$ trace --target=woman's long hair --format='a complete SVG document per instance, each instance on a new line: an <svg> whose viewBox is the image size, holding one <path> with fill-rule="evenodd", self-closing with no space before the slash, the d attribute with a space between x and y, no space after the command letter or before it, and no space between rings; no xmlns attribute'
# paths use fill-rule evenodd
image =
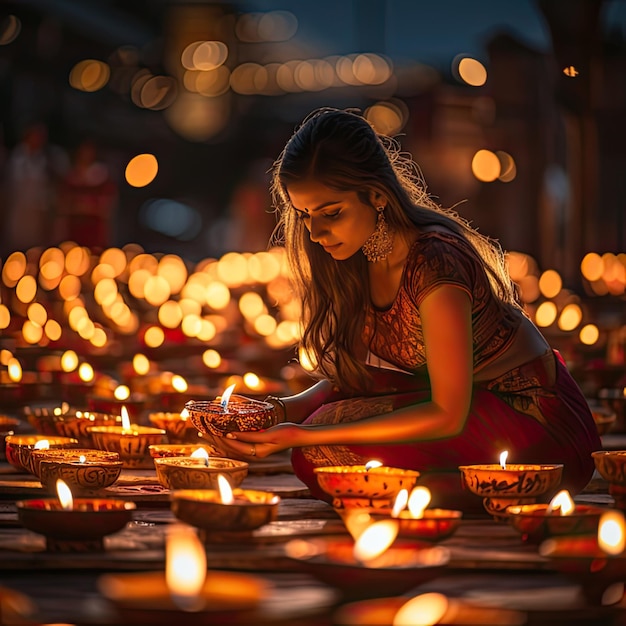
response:
<svg viewBox="0 0 626 626"><path fill-rule="evenodd" d="M300 345L316 367L318 374L327 378L343 391L357 393L367 391L370 381L365 364L356 357L356 349L361 342L367 307L370 301L367 262L361 252L344 261L336 261L319 245L311 241L305 225L291 205L287 190L289 184L311 180L340 191L355 191L363 202L368 203L371 191L378 192L387 199L385 217L390 228L401 235L417 227L441 225L466 238L481 257L495 295L501 302L518 306L517 293L507 271L503 251L496 242L480 234L453 210L442 208L429 195L419 168L408 154L402 152L396 140L376 133L371 124L358 113L323 107L308 115L294 133L273 166L271 190L273 205L280 215L272 239L277 246L284 244L297 295L301 299L304 327Z"/></svg>

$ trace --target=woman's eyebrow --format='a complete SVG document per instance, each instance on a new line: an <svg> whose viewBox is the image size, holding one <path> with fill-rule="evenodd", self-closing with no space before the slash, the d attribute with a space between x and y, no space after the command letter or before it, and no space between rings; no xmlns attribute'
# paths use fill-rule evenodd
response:
<svg viewBox="0 0 626 626"><path fill-rule="evenodd" d="M340 201L328 201L314 208L310 209L310 210L306 207L303 209L298 209L292 202L292 207L297 211L309 213L310 212L315 212L327 207L333 205L337 204Z"/></svg>

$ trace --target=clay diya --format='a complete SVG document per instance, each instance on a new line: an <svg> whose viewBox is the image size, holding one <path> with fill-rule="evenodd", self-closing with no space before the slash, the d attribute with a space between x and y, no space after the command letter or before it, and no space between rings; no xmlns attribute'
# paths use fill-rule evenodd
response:
<svg viewBox="0 0 626 626"><path fill-rule="evenodd" d="M168 442L171 444L196 443L198 439L199 431L189 417L189 413L187 409L183 409L180 413L170 412L155 412L148 415L149 422L153 426L165 430Z"/></svg>
<svg viewBox="0 0 626 626"><path fill-rule="evenodd" d="M626 579L625 528L624 517L621 511L610 510L604 513L600 519L597 533L570 537L557 537L546 540L539 547L539 553L548 559L553 567L581 586L584 595L592 604L605 604L610 603L606 595L614 584L620 584L621 591L617 600L621 600L623 593L621 585Z"/></svg>
<svg viewBox="0 0 626 626"><path fill-rule="evenodd" d="M112 603L120 623L160 625L183 624L190 626L201 626L208 624L257 624L254 614L262 600L267 596L270 590L266 582L255 576L231 572L208 570L205 548L191 527L178 523L169 527L166 537L165 558L165 571L115 574L104 574L98 580L98 587L103 596Z"/></svg>
<svg viewBox="0 0 626 626"><path fill-rule="evenodd" d="M5 447L6 449L5 438L6 436L15 434L15 429L20 426L21 422L20 420L6 415L0 414L0 460L5 460L6 456Z"/></svg>
<svg viewBox="0 0 626 626"><path fill-rule="evenodd" d="M599 435L602 436L610 432L614 426L617 420L617 414L614 410L599 403L594 401L588 401L597 430Z"/></svg>
<svg viewBox="0 0 626 626"><path fill-rule="evenodd" d="M185 408L188 412L192 423L199 432L222 436L229 432L236 431L246 431L263 429L272 425L274 421L274 407L271 403L232 394L235 385L231 385L222 396L210 401L191 400L185 404Z"/></svg>
<svg viewBox="0 0 626 626"><path fill-rule="evenodd" d="M95 426L117 426L121 425L121 417L118 415L89 411L73 410L68 412L56 415L51 418L52 423L58 435L76 438L81 446L88 447L95 447L91 432L91 428Z"/></svg>
<svg viewBox="0 0 626 626"><path fill-rule="evenodd" d="M521 534L523 541L539 543L551 537L593 534L597 533L599 521L606 509L601 507L574 503L567 491L563 489L548 504L513 505L506 508L509 523Z"/></svg>
<svg viewBox="0 0 626 626"><path fill-rule="evenodd" d="M149 452L149 445L165 443L165 431L161 429L131 424L127 411L122 407L121 416L122 426L94 426L89 429L95 445L99 449L118 453L123 463L123 468L140 468L149 469L153 467L153 462Z"/></svg>
<svg viewBox="0 0 626 626"><path fill-rule="evenodd" d="M602 450L591 453L598 473L608 482L608 489L609 493L614 499L615 507L621 510L626 510L626 450L614 450L608 451Z"/></svg>
<svg viewBox="0 0 626 626"><path fill-rule="evenodd" d="M70 489L61 480L58 486L59 498L51 498L16 501L18 519L24 528L45 536L47 550L52 551L103 551L105 537L121 530L132 519L132 512L136 507L133 502L109 499L87 498L73 498Z"/></svg>
<svg viewBox="0 0 626 626"><path fill-rule="evenodd" d="M7 461L18 470L36 475L31 459L31 452L36 449L55 449L72 448L78 446L78 440L74 438L55 436L49 436L41 434L33 435L23 435L8 435L5 439L6 453Z"/></svg>
<svg viewBox="0 0 626 626"><path fill-rule="evenodd" d="M168 489L218 489L218 475L222 474L226 477L232 487L238 487L248 474L249 464L242 461L219 457L164 457L153 459L157 477L161 485Z"/></svg>
<svg viewBox="0 0 626 626"><path fill-rule="evenodd" d="M314 469L320 488L333 498L333 508L338 509L357 507L390 508L401 489L411 490L415 485L420 474L417 471L384 466L377 462L371 461L363 465L354 465L318 467Z"/></svg>
<svg viewBox="0 0 626 626"><path fill-rule="evenodd" d="M401 491L396 498L393 508L349 508L339 509L338 512L351 535L356 539L362 530L374 522L386 519L396 519L398 524L398 538L435 542L444 540L454 534L460 525L462 518L462 511L436 508L427 508L430 501L430 492L426 487L418 486L413 489L409 495L405 489Z"/></svg>
<svg viewBox="0 0 626 626"><path fill-rule="evenodd" d="M213 532L246 532L254 530L276 519L280 498L275 494L259 490L239 489L232 490L224 477L218 476L218 489L191 489L175 490L171 492L171 510L179 520L204 531Z"/></svg>
<svg viewBox="0 0 626 626"><path fill-rule="evenodd" d="M115 483L121 474L123 464L117 453L91 449L76 449L74 450L50 450L32 451L32 456L37 474L44 489L51 493L55 493L57 479L63 480L75 495L91 495Z"/></svg>
<svg viewBox="0 0 626 626"><path fill-rule="evenodd" d="M501 454L500 464L484 464L459 466L464 486L473 493L482 497L485 510L497 521L505 521L507 516L506 511L508 506L528 504L534 504L538 497L549 496L555 491L561 480L563 464L506 464L506 453Z"/></svg>
<svg viewBox="0 0 626 626"><path fill-rule="evenodd" d="M356 542L349 536L326 537L307 540L291 540L286 546L286 554L305 572L340 591L345 599L369 598L404 593L419 585L442 575L450 559L450 554L447 549L430 543L411 540L395 539L392 544L374 558L364 560L355 553L355 548L365 533ZM372 530L375 525L368 527Z"/></svg>

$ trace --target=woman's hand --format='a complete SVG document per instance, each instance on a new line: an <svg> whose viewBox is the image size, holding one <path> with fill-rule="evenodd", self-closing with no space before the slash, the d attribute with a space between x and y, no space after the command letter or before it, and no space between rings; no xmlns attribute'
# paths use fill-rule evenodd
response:
<svg viewBox="0 0 626 626"><path fill-rule="evenodd" d="M255 431L236 431L228 433L223 437L203 434L203 439L208 439L225 457L249 461L259 458L265 458L273 454L297 445L303 431L297 424L289 423L284 423L265 430Z"/></svg>

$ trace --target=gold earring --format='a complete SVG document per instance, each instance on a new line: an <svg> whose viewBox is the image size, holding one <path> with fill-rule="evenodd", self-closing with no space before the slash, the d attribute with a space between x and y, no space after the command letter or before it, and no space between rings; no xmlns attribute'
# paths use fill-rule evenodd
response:
<svg viewBox="0 0 626 626"><path fill-rule="evenodd" d="M376 209L378 214L376 226L372 234L363 245L361 249L363 253L369 262L378 262L386 259L392 251L393 247L393 235L390 231L384 216L384 211L385 207L381 206Z"/></svg>

